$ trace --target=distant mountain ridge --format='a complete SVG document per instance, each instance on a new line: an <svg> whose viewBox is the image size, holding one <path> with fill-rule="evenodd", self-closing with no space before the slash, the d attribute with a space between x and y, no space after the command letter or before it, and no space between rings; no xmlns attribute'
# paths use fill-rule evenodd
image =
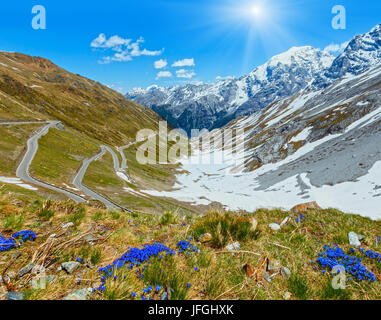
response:
<svg viewBox="0 0 381 320"><path fill-rule="evenodd" d="M286 52L273 57L265 64L256 68L250 73L238 79L234 78L224 80L214 84L192 84L167 88L152 86L146 89L139 88L127 93L126 97L152 109L177 127L183 128L189 133L191 129L212 129L223 126L232 120L241 116L249 115L268 106L272 102L289 97L303 90L317 90L328 86L348 73L356 75L375 65L381 63L381 25L377 25L370 32L357 36L350 41L343 53L336 58L328 52L308 46L292 48Z"/></svg>

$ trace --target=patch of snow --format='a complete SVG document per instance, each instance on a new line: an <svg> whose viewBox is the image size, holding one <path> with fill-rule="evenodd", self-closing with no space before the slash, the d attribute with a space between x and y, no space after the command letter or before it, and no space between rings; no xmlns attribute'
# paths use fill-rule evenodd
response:
<svg viewBox="0 0 381 320"><path fill-rule="evenodd" d="M312 128L313 127L309 127L307 128L306 128L302 131L296 136L291 139L290 142L296 142L303 141L307 140L307 139L311 132Z"/></svg>
<svg viewBox="0 0 381 320"><path fill-rule="evenodd" d="M0 182L6 183L9 184L13 184L28 190L37 191L38 189L27 184L23 183L23 182L21 179L17 178L4 177L0 176Z"/></svg>

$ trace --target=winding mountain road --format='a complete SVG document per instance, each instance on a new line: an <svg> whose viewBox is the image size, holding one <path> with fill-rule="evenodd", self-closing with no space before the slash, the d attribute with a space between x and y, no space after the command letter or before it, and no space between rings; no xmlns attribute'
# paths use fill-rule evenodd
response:
<svg viewBox="0 0 381 320"><path fill-rule="evenodd" d="M27 151L24 156L16 171L16 176L22 180L26 182L60 193L65 195L73 200L78 203L86 202L86 199L70 191L36 179L31 176L29 172L31 164L37 152L38 148L38 141L40 138L48 133L50 128L56 128L61 123L58 121L50 121L47 125L43 127L33 136L27 141Z"/></svg>
<svg viewBox="0 0 381 320"><path fill-rule="evenodd" d="M38 142L40 138L48 133L51 128L58 128L61 123L60 121L32 121L6 121L0 122L0 125L19 125L37 123L45 123L46 125L39 129L27 142L27 150L23 158L16 171L16 176L25 182L51 190L63 194L78 203L82 203L87 201L87 199L63 188L55 186L49 183L41 181L31 176L29 172L31 164L38 150ZM129 147L135 143L132 143L128 145L120 148L117 148L122 157L122 167L119 166L119 159L116 153L108 146L102 145L99 153L91 158L84 160L80 168L72 181L73 185L89 197L104 203L108 210L121 209L128 212L132 212L132 211L119 205L111 200L103 196L97 192L85 186L82 182L90 164L104 156L106 152L110 153L113 159L114 169L118 176L125 180L123 176L126 168L127 170L127 160L122 150Z"/></svg>
<svg viewBox="0 0 381 320"><path fill-rule="evenodd" d="M83 180L88 168L91 163L98 160L105 155L107 150L112 156L114 164L114 168L116 172L119 172L119 161L118 157L115 153L110 147L102 145L101 148L101 152L91 158L83 160L81 167L73 179L72 183L74 185L88 196L105 204L108 210L121 209L128 212L133 212L126 208L119 205L111 200L108 199L97 192L89 188L83 184Z"/></svg>

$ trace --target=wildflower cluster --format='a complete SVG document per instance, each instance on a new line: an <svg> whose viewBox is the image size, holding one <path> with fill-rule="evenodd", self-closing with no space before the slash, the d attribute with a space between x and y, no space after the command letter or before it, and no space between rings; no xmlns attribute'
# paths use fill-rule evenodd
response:
<svg viewBox="0 0 381 320"><path fill-rule="evenodd" d="M325 251L320 253L319 252L319 257L316 261L320 266L323 269L322 272L325 273L327 268L332 270L335 266L339 265L344 267L347 274L353 275L353 280L375 282L376 278L374 274L368 270L362 263L363 259L360 258L355 255L355 249L350 249L350 254L346 254L342 249L337 246L332 246L325 245L324 247ZM380 261L381 257L380 255L371 251L366 251L360 248L360 251L370 258L375 259L379 259L376 261ZM352 281L352 278L347 279Z"/></svg>
<svg viewBox="0 0 381 320"><path fill-rule="evenodd" d="M170 249L162 244L158 243L154 243L150 245L144 245L142 249L136 248L132 248L118 259L111 264L105 267L98 270L99 272L103 273L101 280L101 285L95 290L105 291L106 287L105 283L108 278L113 277L114 270L124 267L128 267L131 271L134 267L139 266L147 262L151 257L159 255L164 252L168 255L175 255L175 251ZM140 273L141 277L144 276Z"/></svg>
<svg viewBox="0 0 381 320"><path fill-rule="evenodd" d="M3 236L0 233L0 251L5 251L10 250L17 247L18 246L16 240L21 238L19 246L23 242L29 241L33 241L36 239L36 235L33 231L29 231L27 230L25 231L21 231L16 233L12 235L12 237L8 239Z"/></svg>
<svg viewBox="0 0 381 320"><path fill-rule="evenodd" d="M12 236L13 238L18 239L21 237L22 242L30 241L34 241L36 239L36 235L35 232L28 230L24 230L26 231L21 231L16 233Z"/></svg>
<svg viewBox="0 0 381 320"><path fill-rule="evenodd" d="M303 222L306 218L303 214L301 214L294 220L298 223L299 223Z"/></svg>
<svg viewBox="0 0 381 320"><path fill-rule="evenodd" d="M178 249L179 247L178 252L180 253L185 252L189 253L189 251L191 251L199 253L199 251L197 247L192 245L193 244L188 241L180 241L177 245Z"/></svg>

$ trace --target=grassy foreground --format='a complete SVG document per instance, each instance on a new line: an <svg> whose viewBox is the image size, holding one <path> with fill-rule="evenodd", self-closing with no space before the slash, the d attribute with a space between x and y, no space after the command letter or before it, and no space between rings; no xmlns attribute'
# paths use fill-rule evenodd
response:
<svg viewBox="0 0 381 320"><path fill-rule="evenodd" d="M169 212L159 216L139 214L129 214L104 210L98 205L77 205L70 202L54 202L50 201L30 203L5 196L0 199L0 233L6 239L19 230L33 230L36 235L35 241L26 241L20 247L0 252L0 274L5 281L1 283L0 296L3 300L7 291L23 292L25 299L63 299L77 290L91 288L86 297L94 300L123 299L233 299L258 300L277 299L281 300L330 299L381 299L381 262L365 257L361 263L376 276L377 281L373 282L353 280L347 281L345 290L333 290L329 269L325 272L316 261L324 246L335 244L349 253L348 232L353 231L364 236L361 248L381 253L381 247L376 241L381 234L381 222L357 216L344 214L336 210L311 210L304 212L302 219L299 213L261 209L253 213L213 212L201 217L182 216ZM32 262L36 265L43 265L48 280L45 288L33 288L32 284L39 272L31 271L21 276L19 271ZM277 232L268 227L270 223L279 223L288 216L290 220ZM60 269L63 262L77 262L75 270L70 273ZM106 267L129 251L121 261L126 265L120 268ZM241 247L232 252L224 247L238 241ZM290 270L291 276L279 271L281 265ZM142 259L143 245L148 245L144 252L149 255Z"/></svg>

